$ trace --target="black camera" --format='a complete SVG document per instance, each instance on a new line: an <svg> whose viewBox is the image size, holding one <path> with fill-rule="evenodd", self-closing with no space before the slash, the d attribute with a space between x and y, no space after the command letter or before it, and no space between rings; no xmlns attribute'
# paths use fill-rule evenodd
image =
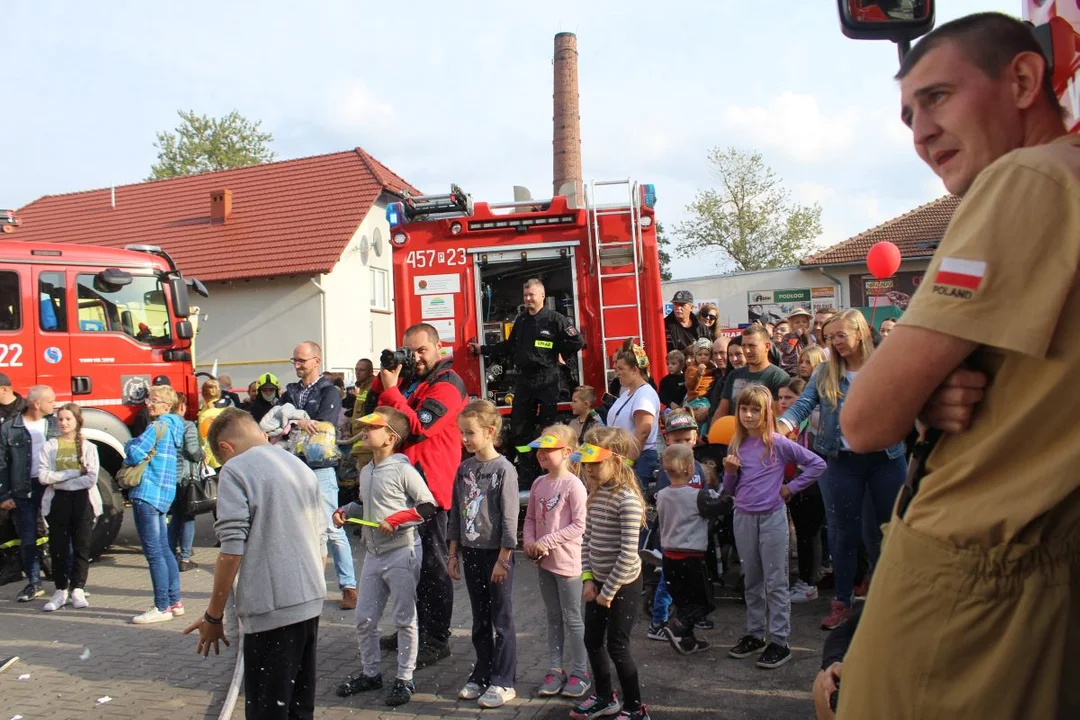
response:
<svg viewBox="0 0 1080 720"><path fill-rule="evenodd" d="M408 347L404 347L396 350L386 349L381 353L380 362L382 368L388 370L394 370L400 367L403 375L411 375L415 369L416 363L416 357L414 351Z"/></svg>

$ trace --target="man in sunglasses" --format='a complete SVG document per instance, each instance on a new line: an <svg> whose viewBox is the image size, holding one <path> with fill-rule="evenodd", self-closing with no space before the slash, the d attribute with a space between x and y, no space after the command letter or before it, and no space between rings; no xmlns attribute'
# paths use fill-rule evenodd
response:
<svg viewBox="0 0 1080 720"><path fill-rule="evenodd" d="M679 290L674 295L672 299L673 310L664 319L667 349L667 353L673 350L681 350L693 344L698 338L707 338L711 340L709 329L702 324L692 311L694 300L692 293L685 290Z"/></svg>

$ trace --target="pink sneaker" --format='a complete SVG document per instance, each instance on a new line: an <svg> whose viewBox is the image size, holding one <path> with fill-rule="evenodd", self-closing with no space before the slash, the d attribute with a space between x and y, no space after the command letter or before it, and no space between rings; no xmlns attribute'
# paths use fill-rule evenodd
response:
<svg viewBox="0 0 1080 720"><path fill-rule="evenodd" d="M186 612L183 605L182 601L178 601L178 602L168 608L167 612L171 612L172 616L176 617L183 616Z"/></svg>
<svg viewBox="0 0 1080 720"><path fill-rule="evenodd" d="M833 599L830 605L830 612L821 622L821 628L825 630L832 630L847 620L850 614L850 608L841 601Z"/></svg>

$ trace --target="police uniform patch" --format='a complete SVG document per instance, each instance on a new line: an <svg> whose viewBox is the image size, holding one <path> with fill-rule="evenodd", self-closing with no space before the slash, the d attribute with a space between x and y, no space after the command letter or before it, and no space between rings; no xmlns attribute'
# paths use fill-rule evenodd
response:
<svg viewBox="0 0 1080 720"><path fill-rule="evenodd" d="M418 414L418 418L421 423L422 424L426 425L432 422L433 416L431 412L427 410L421 410Z"/></svg>
<svg viewBox="0 0 1080 720"><path fill-rule="evenodd" d="M574 337L578 335L578 329L572 325L569 325L566 329L566 334L570 337Z"/></svg>

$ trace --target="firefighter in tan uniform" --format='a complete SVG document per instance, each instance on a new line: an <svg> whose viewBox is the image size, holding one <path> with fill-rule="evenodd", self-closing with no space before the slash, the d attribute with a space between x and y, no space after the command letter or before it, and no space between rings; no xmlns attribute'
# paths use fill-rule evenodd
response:
<svg viewBox="0 0 1080 720"><path fill-rule="evenodd" d="M1080 717L1080 388L1080 136L1067 136L1038 45L1024 25L1003 15L983 14L948 23L926 37L905 60L901 71L902 117L912 128L917 152L962 200L907 313L855 380L840 417L844 435L854 451L866 453L902 439L937 386L962 364L981 373L987 385L966 429L948 434L928 430L896 506L857 632L841 669L838 716L841 720L1050 719Z"/></svg>

